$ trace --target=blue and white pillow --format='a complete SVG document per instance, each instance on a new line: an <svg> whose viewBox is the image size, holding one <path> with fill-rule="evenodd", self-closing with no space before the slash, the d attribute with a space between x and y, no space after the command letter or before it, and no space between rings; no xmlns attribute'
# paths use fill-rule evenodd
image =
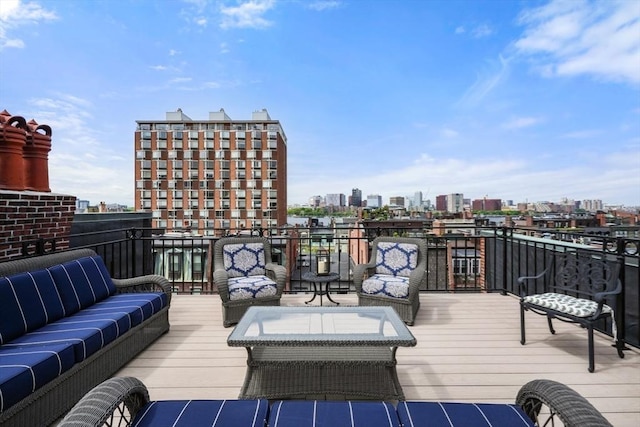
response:
<svg viewBox="0 0 640 427"><path fill-rule="evenodd" d="M406 277L410 276L411 272L416 269L418 257L418 247L416 244L406 243L384 242L377 243L376 268L376 273L381 274L395 276L402 276Z"/></svg>
<svg viewBox="0 0 640 427"><path fill-rule="evenodd" d="M266 273L265 266L265 252L263 243L241 243L237 244L228 244L223 247L224 267L229 277L245 277L257 275L263 275Z"/></svg>

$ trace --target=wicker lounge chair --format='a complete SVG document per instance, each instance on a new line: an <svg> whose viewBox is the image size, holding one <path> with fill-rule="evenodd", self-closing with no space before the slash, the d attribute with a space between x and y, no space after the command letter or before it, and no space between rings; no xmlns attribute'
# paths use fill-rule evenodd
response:
<svg viewBox="0 0 640 427"><path fill-rule="evenodd" d="M391 306L396 310L403 321L409 325L413 325L416 314L420 308L419 288L424 279L426 272L426 245L423 240L415 238L389 237L378 237L372 242L371 257L369 263L356 265L353 272L353 280L360 306Z"/></svg>
<svg viewBox="0 0 640 427"><path fill-rule="evenodd" d="M253 305L279 305L286 281L286 271L285 267L272 262L270 241L261 237L229 237L220 239L214 245L214 268L213 277L222 301L223 324L226 328L237 323L249 307Z"/></svg>

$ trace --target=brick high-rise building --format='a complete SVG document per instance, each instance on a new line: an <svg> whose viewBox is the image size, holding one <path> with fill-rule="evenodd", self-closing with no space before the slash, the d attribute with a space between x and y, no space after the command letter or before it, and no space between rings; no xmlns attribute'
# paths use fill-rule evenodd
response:
<svg viewBox="0 0 640 427"><path fill-rule="evenodd" d="M137 128L134 135L135 153L135 210L153 211L154 226L173 230L188 229L197 230L206 235L218 235L237 232L244 229L273 228L284 225L287 220L287 139L279 121L271 119L266 109L254 112L250 120L233 120L222 110L209 113L209 120L192 120L179 109L175 112L166 112L166 120L136 120Z"/></svg>

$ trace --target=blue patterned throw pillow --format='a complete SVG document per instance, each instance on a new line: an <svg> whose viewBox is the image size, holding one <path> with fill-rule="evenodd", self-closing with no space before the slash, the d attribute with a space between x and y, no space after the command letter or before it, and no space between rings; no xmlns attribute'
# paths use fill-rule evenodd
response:
<svg viewBox="0 0 640 427"><path fill-rule="evenodd" d="M265 256L264 245L261 243L241 243L239 244L231 244L225 245L223 249L224 261L224 266L229 277L244 277L256 275L264 275L266 271L265 268Z"/></svg>
<svg viewBox="0 0 640 427"><path fill-rule="evenodd" d="M408 277L417 266L418 252L418 245L407 243L379 242L377 246L376 265L376 273L394 276L403 276Z"/></svg>

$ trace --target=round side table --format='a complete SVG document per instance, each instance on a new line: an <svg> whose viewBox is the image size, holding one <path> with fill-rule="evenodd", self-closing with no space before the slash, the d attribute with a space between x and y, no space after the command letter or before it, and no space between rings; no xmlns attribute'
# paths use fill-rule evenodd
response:
<svg viewBox="0 0 640 427"><path fill-rule="evenodd" d="M308 304L315 300L316 296L320 295L320 304L322 307L322 296L326 295L329 300L334 304L339 305L339 303L335 301L330 297L329 290L329 286L331 282L337 281L340 277L338 273L331 272L331 273L324 275L318 275L314 272L305 272L302 276L302 280L308 282L312 285L313 289L313 296L310 300L305 302L305 304ZM326 284L324 290L322 288L322 283Z"/></svg>

